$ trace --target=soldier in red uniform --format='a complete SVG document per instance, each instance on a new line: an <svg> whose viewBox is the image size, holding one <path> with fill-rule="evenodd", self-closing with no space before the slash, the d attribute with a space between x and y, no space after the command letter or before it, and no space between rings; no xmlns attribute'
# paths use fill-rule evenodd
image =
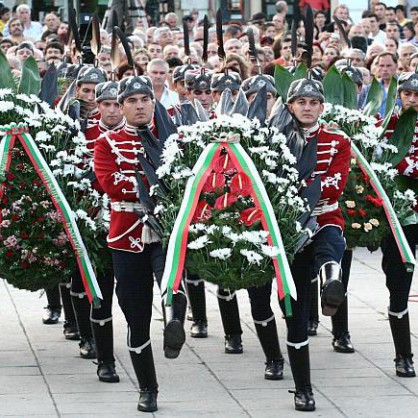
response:
<svg viewBox="0 0 418 418"><path fill-rule="evenodd" d="M160 285L165 263L165 253L161 245L159 237L142 222L134 211L147 211L138 201L136 170L142 173L137 156L143 150L137 128L149 127L157 139L159 134L153 124L153 117L155 106L155 99L151 81L147 76L133 76L124 79L119 83L118 100L127 123L119 133L108 133L96 142L94 153L94 167L99 182L111 200L111 212L110 229L107 241L112 254L113 265L116 281L116 292L119 304L125 316L128 326L128 348L140 388L138 410L148 412L157 411L157 400L158 388L150 337L150 326L153 296L153 275ZM183 325L186 307L186 296L181 290L173 296L173 305L165 310L164 353L167 358L177 358L185 339ZM146 177L142 176L143 181L147 184Z"/></svg>
<svg viewBox="0 0 418 418"><path fill-rule="evenodd" d="M103 296L100 309L91 307L90 319L96 346L98 365L97 373L100 381L107 382L119 382L119 377L115 370L115 362L113 348L112 298L113 300L114 277L111 257L109 253L108 257L104 257L103 262L107 267L105 272L97 277ZM101 116L98 121L92 120L96 122L89 125L85 133L89 152L89 160L92 161L95 142L103 134L107 132L113 132L117 133L123 128L125 121L117 101L117 95L118 83L113 81L98 84L95 89L97 107ZM104 192L97 180L93 180L93 185L98 192Z"/></svg>
<svg viewBox="0 0 418 418"><path fill-rule="evenodd" d="M322 285L321 303L323 315L334 315L345 296L344 288L341 279L340 262L345 249L345 241L343 235L344 221L337 203L345 186L349 171L350 161L350 141L343 133L326 125L321 125L317 122L324 108L323 86L319 81L303 79L293 82L289 88L287 106L295 119L303 129L306 141L317 140L317 163L309 181L313 181L316 176L321 176L321 197L313 212L317 219L318 227L313 236L311 242L296 254L291 269L297 290L298 300L292 302L292 317L286 319L288 331L287 342L289 359L296 388L295 395L295 410L310 411L316 409L311 385L309 351L307 330L311 297L311 280L319 275Z"/></svg>
<svg viewBox="0 0 418 418"><path fill-rule="evenodd" d="M106 81L106 76L102 69L95 67L86 66L81 68L78 74L76 83L75 98L80 101L81 117L83 119L100 119L100 116L95 99L95 89L98 84Z"/></svg>
<svg viewBox="0 0 418 418"><path fill-rule="evenodd" d="M382 250L383 254L382 267L386 277L386 284L390 295L388 311L389 321L396 354L395 363L396 374L400 377L416 377L415 371L413 366L408 308L408 300L413 274L407 271L402 261L395 239L391 233L382 243ZM418 111L418 74L410 72L400 75L398 82L398 91L402 104L401 112L411 108ZM418 176L418 123L417 121L411 146L406 156L397 166L399 176L404 176L416 180ZM412 210L410 217L403 222L403 229L411 249L414 254L418 240L418 214ZM394 114L392 117L385 133L386 138L391 136L399 118L399 114Z"/></svg>

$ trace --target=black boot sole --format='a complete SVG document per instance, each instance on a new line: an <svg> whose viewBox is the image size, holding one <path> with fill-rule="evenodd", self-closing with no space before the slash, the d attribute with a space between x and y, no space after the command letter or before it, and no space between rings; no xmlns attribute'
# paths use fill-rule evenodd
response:
<svg viewBox="0 0 418 418"><path fill-rule="evenodd" d="M333 316L337 311L339 307L345 298L345 293L343 284L337 280L332 280L327 286L323 288L321 298L321 302L322 312L324 316Z"/></svg>
<svg viewBox="0 0 418 418"><path fill-rule="evenodd" d="M166 358L173 359L177 358L179 355L186 338L184 328L182 323L178 320L171 320L167 325L164 330L164 354Z"/></svg>
<svg viewBox="0 0 418 418"><path fill-rule="evenodd" d="M315 411L316 407L314 406L316 405L312 406L306 407L308 406L299 407L295 406L295 410L299 411L308 412Z"/></svg>
<svg viewBox="0 0 418 418"><path fill-rule="evenodd" d="M282 373L281 375L264 375L264 379L267 380L275 380L275 381L279 380L283 380L284 377Z"/></svg>
<svg viewBox="0 0 418 418"><path fill-rule="evenodd" d="M108 378L104 378L99 376L99 380L100 382L111 383L116 383L120 382L120 379L118 375L115 375L115 376Z"/></svg>
<svg viewBox="0 0 418 418"><path fill-rule="evenodd" d="M396 370L396 374L398 377L407 378L411 378L416 377L415 371L414 373L404 373L397 371Z"/></svg>

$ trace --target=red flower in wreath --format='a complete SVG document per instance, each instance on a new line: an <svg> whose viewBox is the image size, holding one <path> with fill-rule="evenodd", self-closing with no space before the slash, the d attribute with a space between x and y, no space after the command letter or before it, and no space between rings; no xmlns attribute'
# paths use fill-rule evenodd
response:
<svg viewBox="0 0 418 418"><path fill-rule="evenodd" d="M365 198L368 202L372 203L375 207L381 207L383 204L383 200L379 198L376 198L370 195L366 195Z"/></svg>
<svg viewBox="0 0 418 418"><path fill-rule="evenodd" d="M25 232L24 231L20 233L20 237L25 240L29 238L29 235Z"/></svg>
<svg viewBox="0 0 418 418"><path fill-rule="evenodd" d="M367 215L366 211L362 209L359 209L358 212L359 216L363 218L365 218Z"/></svg>
<svg viewBox="0 0 418 418"><path fill-rule="evenodd" d="M218 173L222 173L226 174L231 175L236 171L231 159L228 154L222 154L214 161L213 166L213 170Z"/></svg>
<svg viewBox="0 0 418 418"><path fill-rule="evenodd" d="M357 212L356 210L352 209L348 209L347 211L347 215L350 217L355 217Z"/></svg>
<svg viewBox="0 0 418 418"><path fill-rule="evenodd" d="M204 185L202 191L206 193L210 193L215 192L219 190L223 190L225 186L225 181L226 183L225 177L222 173L212 172Z"/></svg>
<svg viewBox="0 0 418 418"><path fill-rule="evenodd" d="M202 200L203 201L198 202L192 221L192 223L200 222L204 222L211 218L212 214L212 208L206 201Z"/></svg>
<svg viewBox="0 0 418 418"><path fill-rule="evenodd" d="M252 186L250 178L245 174L240 172L233 176L232 180L231 181L230 188L231 192L238 196L239 195L245 197L250 195L252 191Z"/></svg>
<svg viewBox="0 0 418 418"><path fill-rule="evenodd" d="M231 193L225 193L225 194L217 198L215 202L215 209L219 210L223 210L227 208L237 201L237 197Z"/></svg>
<svg viewBox="0 0 418 418"><path fill-rule="evenodd" d="M251 207L246 209L241 212L240 217L240 221L246 225L246 226L250 226L256 222L261 220L261 211L255 207Z"/></svg>

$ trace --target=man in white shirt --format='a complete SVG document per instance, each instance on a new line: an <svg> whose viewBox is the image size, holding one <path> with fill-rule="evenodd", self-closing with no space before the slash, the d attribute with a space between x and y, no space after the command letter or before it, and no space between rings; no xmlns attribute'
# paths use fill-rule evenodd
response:
<svg viewBox="0 0 418 418"><path fill-rule="evenodd" d="M147 74L151 79L153 86L154 92L156 99L160 101L167 110L179 104L179 98L177 93L169 89L166 84L169 70L168 64L162 59L157 58L151 60L147 65Z"/></svg>
<svg viewBox="0 0 418 418"><path fill-rule="evenodd" d="M372 38L374 43L379 43L383 45L386 39L386 35L385 32L379 29L379 24L377 16L375 14L371 14L368 18L370 25L370 32L368 36L371 40Z"/></svg>
<svg viewBox="0 0 418 418"><path fill-rule="evenodd" d="M25 4L22 4L17 7L16 12L16 17L21 21L23 28L23 34L25 39L35 41L33 42L40 40L42 35L43 31L42 25L38 22L31 21L31 10L29 6ZM9 27L7 24L3 30L3 36L7 38L10 34L9 31Z"/></svg>

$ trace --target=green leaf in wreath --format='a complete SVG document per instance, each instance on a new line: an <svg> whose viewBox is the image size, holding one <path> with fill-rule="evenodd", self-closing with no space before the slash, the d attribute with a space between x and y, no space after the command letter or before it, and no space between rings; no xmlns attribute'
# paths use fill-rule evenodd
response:
<svg viewBox="0 0 418 418"><path fill-rule="evenodd" d="M342 84L344 93L343 104L346 108L353 109L357 109L357 96L356 85L350 77L345 73L342 76Z"/></svg>
<svg viewBox="0 0 418 418"><path fill-rule="evenodd" d="M391 137L389 138L388 143L397 147L398 149L398 153L394 154L388 161L395 167L403 160L407 153L411 145L413 139L417 117L417 112L411 108L406 111L402 113L399 119L396 124L394 131Z"/></svg>
<svg viewBox="0 0 418 418"><path fill-rule="evenodd" d="M399 190L402 192L408 190L406 189L411 189L417 196L418 194L418 180L415 179L407 176L401 175L396 178L396 182Z"/></svg>
<svg viewBox="0 0 418 418"><path fill-rule="evenodd" d="M293 81L301 79L306 78L307 73L308 69L305 63L300 63L297 67L294 74L293 75Z"/></svg>
<svg viewBox="0 0 418 418"><path fill-rule="evenodd" d="M374 115L379 112L381 104L383 97L383 88L381 84L374 77L367 95L365 105L363 112L366 116Z"/></svg>
<svg viewBox="0 0 418 418"><path fill-rule="evenodd" d="M33 94L38 95L40 88L40 79L38 67L36 62L34 58L31 56L25 60L23 65L22 70L20 81L18 89L18 93L22 93L28 95Z"/></svg>
<svg viewBox="0 0 418 418"><path fill-rule="evenodd" d="M392 116L394 109L396 105L397 87L397 80L393 77L392 76L387 92L386 104L385 113L385 117L381 127L383 131L384 132Z"/></svg>
<svg viewBox="0 0 418 418"><path fill-rule="evenodd" d="M6 57L4 53L0 49L0 88L9 88L13 90L14 91L16 91L16 87L10 67L10 66Z"/></svg>
<svg viewBox="0 0 418 418"><path fill-rule="evenodd" d="M324 95L326 102L330 103L334 105L344 105L344 95L342 94L341 83L341 76L339 72L335 66L332 66L328 71L326 75L323 80Z"/></svg>
<svg viewBox="0 0 418 418"><path fill-rule="evenodd" d="M283 67L279 65L276 65L275 68L274 79L275 77L275 86L279 96L284 100L282 101L286 101L288 89L293 80L293 76L288 70Z"/></svg>

